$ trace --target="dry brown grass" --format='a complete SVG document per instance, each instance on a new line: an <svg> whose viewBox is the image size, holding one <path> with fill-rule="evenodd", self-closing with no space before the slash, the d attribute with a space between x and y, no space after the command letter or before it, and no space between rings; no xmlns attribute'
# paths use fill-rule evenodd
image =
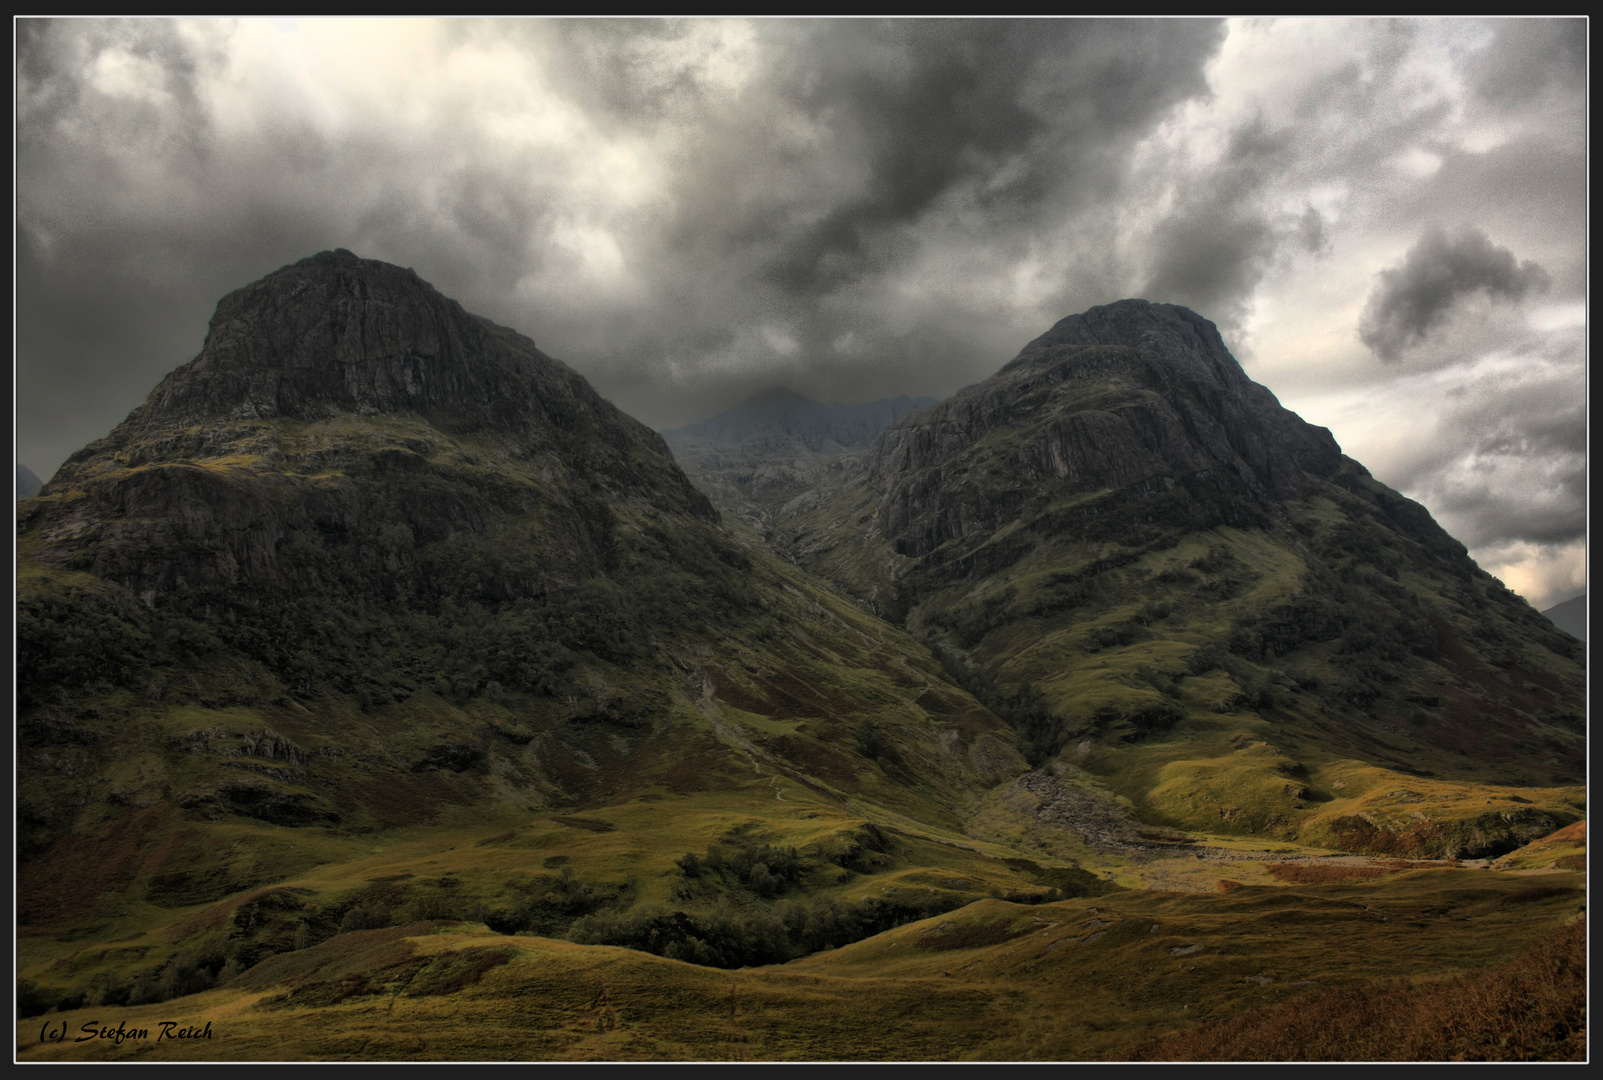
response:
<svg viewBox="0 0 1603 1080"><path fill-rule="evenodd" d="M100 893L125 886L139 874L159 870L169 863L191 835L183 830L172 836L170 827L180 812L166 802L138 811L126 811L97 836L92 858L82 855L83 838L69 835L59 841L42 856L18 866L18 925L42 928L54 926L92 911Z"/></svg>
<svg viewBox="0 0 1603 1080"><path fill-rule="evenodd" d="M1025 931L1014 928L1011 920L998 920L993 922L962 925L944 923L918 937L914 943L918 948L936 951L942 951L973 948L1001 944L1021 935Z"/></svg>
<svg viewBox="0 0 1603 1080"><path fill-rule="evenodd" d="M1515 959L1481 972L1470 972L1435 982L1400 981L1319 990L1275 1008L1252 1012L1136 1046L1127 1059L1149 1061L1324 1061L1392 1060L1411 1061L1576 1061L1585 1059L1585 929L1576 921Z"/></svg>

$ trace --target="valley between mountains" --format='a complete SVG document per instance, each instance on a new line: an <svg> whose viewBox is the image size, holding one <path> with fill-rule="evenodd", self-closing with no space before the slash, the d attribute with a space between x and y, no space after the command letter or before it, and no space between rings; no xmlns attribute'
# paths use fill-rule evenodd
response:
<svg viewBox="0 0 1603 1080"><path fill-rule="evenodd" d="M1480 569L1424 508L1388 488L1244 374L1207 319L1182 308L1131 299L1063 319L987 380L949 397L828 407L780 392L691 427L658 434L619 411L527 337L467 312L409 271L337 250L302 260L222 298L200 354L168 375L142 405L17 506L18 1059L366 1060L1583 1059L1586 689L1585 648Z"/></svg>

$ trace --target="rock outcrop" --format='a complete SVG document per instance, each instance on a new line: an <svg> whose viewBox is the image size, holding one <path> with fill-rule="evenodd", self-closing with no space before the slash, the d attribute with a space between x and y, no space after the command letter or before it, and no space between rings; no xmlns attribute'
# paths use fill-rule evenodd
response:
<svg viewBox="0 0 1603 1080"><path fill-rule="evenodd" d="M1129 299L1065 319L1031 343L995 376L932 408L897 419L876 442L870 457L870 478L880 489L879 526L904 555L924 556L950 539L991 534L1028 509L1102 492L1123 492L1140 499L1182 487L1261 507L1304 493L1305 475L1332 476L1344 460L1329 430L1308 424L1281 406L1270 391L1248 379L1210 322L1183 308Z"/></svg>

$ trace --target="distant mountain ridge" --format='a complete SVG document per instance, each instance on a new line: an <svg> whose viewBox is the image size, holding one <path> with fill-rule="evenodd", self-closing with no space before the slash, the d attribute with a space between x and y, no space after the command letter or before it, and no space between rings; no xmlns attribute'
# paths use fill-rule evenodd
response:
<svg viewBox="0 0 1603 1080"><path fill-rule="evenodd" d="M19 462L16 466L17 491L16 495L17 499L31 498L38 494L43 482L29 467Z"/></svg>
<svg viewBox="0 0 1603 1080"><path fill-rule="evenodd" d="M709 419L661 432L672 447L691 446L703 443L724 442L759 450L801 449L823 455L854 451L868 446L891 421L905 413L937 403L935 398L901 396L854 404L825 405L785 388L758 393L736 408L722 412Z"/></svg>
<svg viewBox="0 0 1603 1080"><path fill-rule="evenodd" d="M1583 591L1580 595L1540 612L1561 629L1582 641L1586 641L1586 595Z"/></svg>
<svg viewBox="0 0 1603 1080"><path fill-rule="evenodd" d="M825 405L788 389L774 389L753 396L742 405L702 421L661 433L687 473L725 507L750 517L759 505L812 480L818 461L866 449L894 420L908 413L936 404L936 398L903 396L847 405Z"/></svg>

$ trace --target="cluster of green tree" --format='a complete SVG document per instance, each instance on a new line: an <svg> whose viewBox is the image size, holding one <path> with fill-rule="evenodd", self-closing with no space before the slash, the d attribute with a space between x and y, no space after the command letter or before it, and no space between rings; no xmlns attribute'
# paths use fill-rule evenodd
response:
<svg viewBox="0 0 1603 1080"><path fill-rule="evenodd" d="M481 921L499 933L534 932L552 936L564 935L578 918L627 899L627 887L606 887L581 881L566 866L558 875L545 875L513 884L513 905L492 910L479 899L466 894L455 877L380 881L319 905L308 890L277 889L237 908L227 929L197 937L167 961L124 977L107 972L71 989L51 988L23 980L18 986L20 1016L27 1017L57 1008L63 1010L104 1004L129 1005L156 1003L226 985L256 963L278 954L309 948L342 934L429 921Z"/></svg>
<svg viewBox="0 0 1603 1080"><path fill-rule="evenodd" d="M1125 620L1116 623L1104 624L1092 627L1087 633L1083 643L1083 650L1088 653L1096 653L1108 648L1121 648L1129 645L1143 637L1143 627L1133 620Z"/></svg>
<svg viewBox="0 0 1603 1080"><path fill-rule="evenodd" d="M737 844L727 851L721 845L708 846L704 858L690 852L676 862L687 879L698 881L704 880L731 883L743 887L759 897L775 897L796 887L807 868L794 847L747 844Z"/></svg>
<svg viewBox="0 0 1603 1080"><path fill-rule="evenodd" d="M704 913L652 908L629 914L603 911L577 921L569 936L580 944L617 945L706 966L732 968L779 963L867 938L896 926L941 914L964 905L968 900L948 893L909 894L894 899L868 898L856 903L826 897L815 900L782 900L772 906L737 907L723 900Z"/></svg>
<svg viewBox="0 0 1603 1080"><path fill-rule="evenodd" d="M159 645L150 632L148 615L133 597L120 589L92 590L72 586L35 592L20 597L17 606L17 688L19 709L24 710L41 703L58 687L76 688L95 685L130 686L139 678Z"/></svg>
<svg viewBox="0 0 1603 1080"><path fill-rule="evenodd" d="M859 753L869 760L892 766L901 764L901 757L890 741L888 733L870 718L852 730Z"/></svg>
<svg viewBox="0 0 1603 1080"><path fill-rule="evenodd" d="M585 882L577 877L570 867L563 867L555 880L544 876L514 885L512 905L473 912L462 910L445 917L471 918L476 916L494 931L505 934L533 933L545 936L559 936L567 932L575 920L616 902L628 892L627 887L609 887Z"/></svg>
<svg viewBox="0 0 1603 1080"><path fill-rule="evenodd" d="M88 984L67 991L53 990L28 980L20 980L17 987L18 1014L20 1018L40 1015L54 1009L62 1011L107 1005L120 1006L158 1003L227 985L245 970L246 966L231 952L228 941L220 935L210 935L184 949L164 964L140 971L129 980L114 972L103 972L94 976Z"/></svg>
<svg viewBox="0 0 1603 1080"><path fill-rule="evenodd" d="M1152 736L1167 733L1184 719L1184 712L1167 702L1134 702L1121 707L1102 706L1093 713L1092 726L1099 731L1107 731L1120 724L1126 725L1128 729L1120 737L1123 742L1140 742Z"/></svg>

